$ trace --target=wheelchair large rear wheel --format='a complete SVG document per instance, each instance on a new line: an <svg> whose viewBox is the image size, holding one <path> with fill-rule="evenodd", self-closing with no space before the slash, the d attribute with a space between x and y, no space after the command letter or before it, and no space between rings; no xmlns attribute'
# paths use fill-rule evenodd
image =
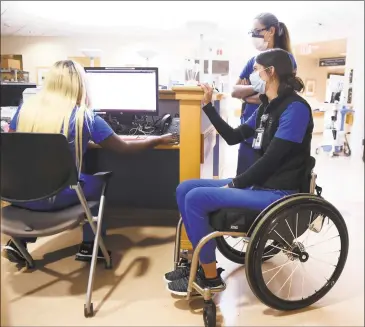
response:
<svg viewBox="0 0 365 327"><path fill-rule="evenodd" d="M346 225L343 218L336 208L326 201L319 197L311 195L300 195L283 201L269 210L262 218L252 233L246 256L246 276L251 289L261 302L274 309L286 311L291 310L297 310L309 306L318 301L330 291L340 277L346 262L348 253L348 234ZM265 247L267 239L274 239L278 241L281 252L268 263L261 263L265 252Z"/></svg>
<svg viewBox="0 0 365 327"><path fill-rule="evenodd" d="M236 237L236 238L229 236L223 236L216 239L217 245L218 250L221 252L224 257L233 262L244 265L245 264L247 247L248 247L248 242L242 237ZM281 251L276 241L271 241L269 240L266 245L264 254L262 258L263 262L269 260Z"/></svg>

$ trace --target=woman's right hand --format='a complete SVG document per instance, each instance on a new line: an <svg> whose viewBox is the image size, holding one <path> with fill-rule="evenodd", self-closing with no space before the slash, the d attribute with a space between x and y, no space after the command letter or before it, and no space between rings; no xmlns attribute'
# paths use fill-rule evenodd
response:
<svg viewBox="0 0 365 327"><path fill-rule="evenodd" d="M162 145L169 145L178 143L178 136L177 134L173 134L169 133L170 134L165 134L159 137L159 144Z"/></svg>
<svg viewBox="0 0 365 327"><path fill-rule="evenodd" d="M204 106L212 102L213 93L213 89L209 84L205 83L200 85L204 92L203 100L202 101Z"/></svg>

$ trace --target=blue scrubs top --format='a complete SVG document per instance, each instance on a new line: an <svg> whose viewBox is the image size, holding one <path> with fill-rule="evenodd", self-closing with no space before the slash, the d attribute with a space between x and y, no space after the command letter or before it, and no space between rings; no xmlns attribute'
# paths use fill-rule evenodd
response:
<svg viewBox="0 0 365 327"><path fill-rule="evenodd" d="M85 115L83 130L83 138L82 142L83 148L83 154L85 153L87 146L88 142L92 141L97 144L98 144L110 136L114 133L110 126L99 116L93 113L90 115ZM70 118L69 133L69 143L71 151L75 157L75 141L75 115L77 111L77 108L75 108L72 113ZM21 106L20 106L14 116L10 124L10 128L16 131L19 114L21 110Z"/></svg>
<svg viewBox="0 0 365 327"><path fill-rule="evenodd" d="M291 103L281 115L279 119L279 125L274 137L282 139L288 141L296 143L302 143L304 137L310 120L310 113L307 106L301 102L296 101ZM256 130L256 124L258 108L245 123L245 124Z"/></svg>
<svg viewBox="0 0 365 327"><path fill-rule="evenodd" d="M14 205L33 210L45 211L58 210L79 203L79 201L75 191L67 187L51 199L22 203L13 203ZM114 132L110 126L99 116L98 116L93 113L90 115L85 115L83 130L82 147L84 155L86 151L88 142L91 141L98 144L113 134ZM102 185L100 179L86 174L80 174L80 180L83 185L84 194L87 200L99 200ZM71 114L69 129L69 145L75 159L76 158L75 143L75 115L77 111L76 107ZM21 112L21 106L20 106L14 116L10 124L10 128L16 132L19 113Z"/></svg>
<svg viewBox="0 0 365 327"><path fill-rule="evenodd" d="M247 63L246 65L243 69L240 75L240 79L245 79L249 80L249 76L253 73L254 69L254 67L253 69L255 63L256 57L252 57ZM252 104L247 103L246 102L245 109L241 118L241 123L245 122L253 113L258 107L260 105L256 104ZM295 60L292 54L289 53L293 66L293 70L297 70L297 65Z"/></svg>
<svg viewBox="0 0 365 327"><path fill-rule="evenodd" d="M236 174L238 175L246 171L256 160L256 156L255 152L252 148L252 144L253 138L250 138L240 144L238 159ZM254 65L257 57L252 57L247 63L240 75L240 79L245 79L249 80L250 75L254 72ZM245 123L253 114L260 104L252 104L246 103L244 111L241 117L241 124ZM289 53L293 66L293 70L297 70L297 65L294 58L292 54Z"/></svg>

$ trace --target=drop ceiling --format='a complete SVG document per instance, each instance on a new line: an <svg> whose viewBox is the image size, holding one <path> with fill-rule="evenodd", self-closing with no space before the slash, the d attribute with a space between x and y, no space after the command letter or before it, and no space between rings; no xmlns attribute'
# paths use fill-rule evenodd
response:
<svg viewBox="0 0 365 327"><path fill-rule="evenodd" d="M246 37L255 16L262 11L268 11L277 15L279 19L288 25L294 43L342 38L346 36L352 23L357 20L364 20L364 1L336 1L336 3L325 1L184 1L47 1L1 1L1 36L77 36L84 35L127 36L150 35L151 37L172 34L179 36L202 32L198 30L193 31L188 27L190 21L199 21L214 22L218 27L210 33L218 36L235 37Z"/></svg>

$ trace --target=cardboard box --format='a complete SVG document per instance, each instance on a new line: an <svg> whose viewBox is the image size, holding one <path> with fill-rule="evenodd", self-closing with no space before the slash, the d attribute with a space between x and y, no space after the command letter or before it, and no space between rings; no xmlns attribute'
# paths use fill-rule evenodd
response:
<svg viewBox="0 0 365 327"><path fill-rule="evenodd" d="M73 61L77 62L84 67L91 67L91 62L90 58L86 57L68 57L69 60L73 60ZM94 60L94 67L100 67L101 65L100 61L100 57L95 57Z"/></svg>
<svg viewBox="0 0 365 327"><path fill-rule="evenodd" d="M12 59L8 59L2 58L1 61L1 68L4 69L16 69L20 70L21 68L20 61L18 60Z"/></svg>

